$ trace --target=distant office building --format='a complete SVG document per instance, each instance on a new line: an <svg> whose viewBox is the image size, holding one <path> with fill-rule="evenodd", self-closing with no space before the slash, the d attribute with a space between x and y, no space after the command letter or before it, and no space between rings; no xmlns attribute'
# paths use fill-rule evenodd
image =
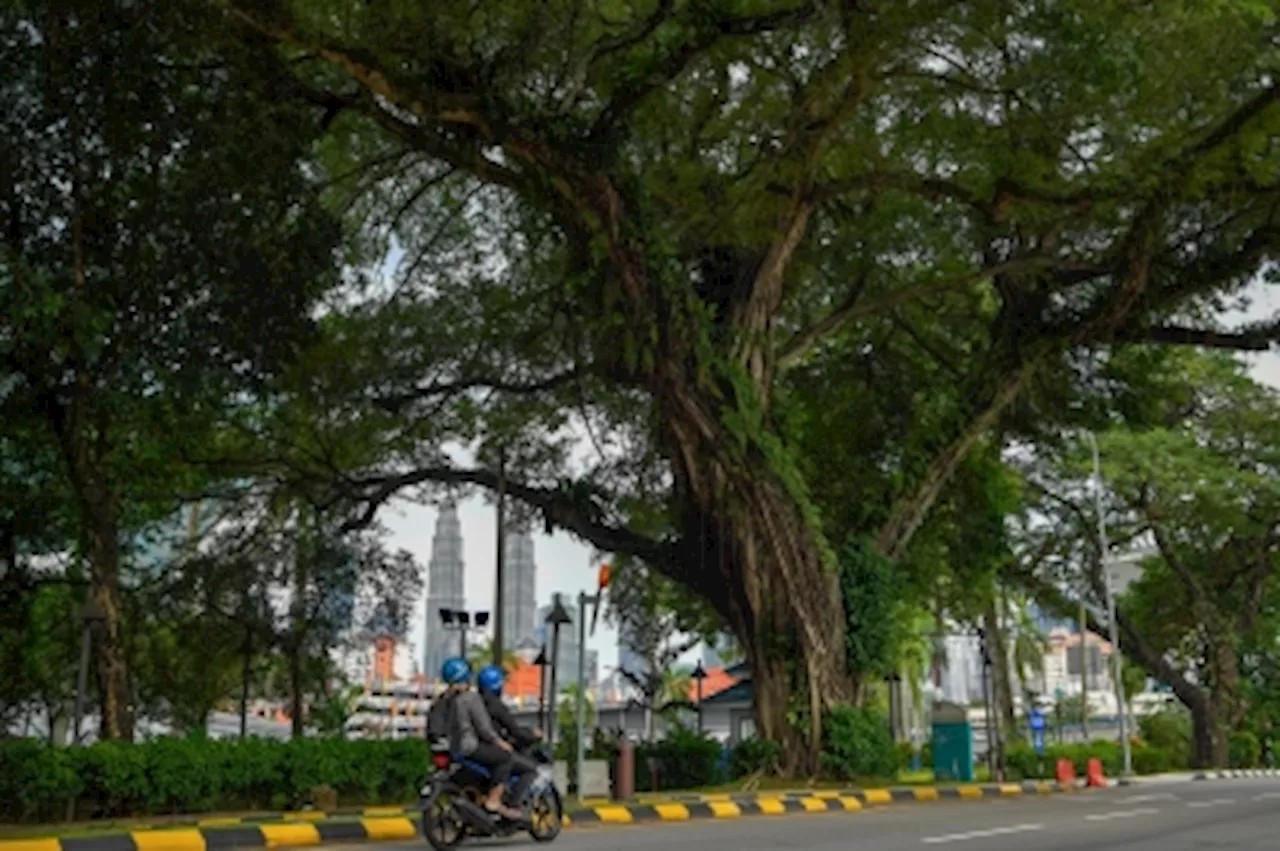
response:
<svg viewBox="0 0 1280 851"><path fill-rule="evenodd" d="M504 640L507 647L515 647L524 642L532 641L537 633L536 570L533 536L526 531L515 531L505 536L503 583L503 624Z"/></svg>
<svg viewBox="0 0 1280 851"><path fill-rule="evenodd" d="M644 658L636 649L625 624L619 627L618 650L618 668L637 677L643 676L647 669L647 664Z"/></svg>
<svg viewBox="0 0 1280 851"><path fill-rule="evenodd" d="M463 542L456 504L449 503L441 508L437 522L428 569L423 658L423 671L429 679L438 678L444 660L457 653L458 634L444 628L438 613L441 608L458 610L465 608Z"/></svg>

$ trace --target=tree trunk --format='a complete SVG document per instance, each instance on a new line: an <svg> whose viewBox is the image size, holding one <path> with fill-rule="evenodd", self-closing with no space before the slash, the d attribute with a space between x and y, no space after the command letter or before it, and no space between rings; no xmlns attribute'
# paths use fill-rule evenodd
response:
<svg viewBox="0 0 1280 851"><path fill-rule="evenodd" d="M94 659L99 688L101 719L99 738L132 740L134 735L134 710L128 666L122 635L122 609L120 593L120 507L117 495L111 488L104 461L110 448L107 418L92 408L88 375L79 371L70 400L64 402L51 393L43 396L42 402L46 416L58 441L76 501L81 529L81 548L89 566L89 594L96 602L103 620L95 626Z"/></svg>
<svg viewBox="0 0 1280 851"><path fill-rule="evenodd" d="M735 437L725 431L706 394L687 393L672 400L666 422L679 490L693 506L684 537L702 542L699 551L712 560L696 573L695 589L716 604L741 642L752 673L758 734L781 745L787 773L811 773L818 768L823 712L834 705L852 700L852 680L846 667L844 610L835 564L824 559L819 536L796 494L789 492L757 444L735 453ZM806 721L800 730L789 717L798 707Z"/></svg>
<svg viewBox="0 0 1280 851"><path fill-rule="evenodd" d="M1228 740L1228 731L1211 700L1205 698L1191 703L1190 708L1192 719L1193 742L1192 767L1200 769L1227 768L1229 763Z"/></svg>
<svg viewBox="0 0 1280 851"><path fill-rule="evenodd" d="M239 704L239 734L242 739L247 737L247 730L248 708L252 667L252 640L250 631L246 630L246 636L242 651L241 692Z"/></svg>
<svg viewBox="0 0 1280 851"><path fill-rule="evenodd" d="M122 610L119 589L119 549L117 528L113 517L101 518L88 531L87 549L91 570L90 593L97 602L105 619L98 625L93 647L100 698L101 725L98 738L110 740L118 739L132 741L134 734L134 710L129 672L122 639ZM87 523L94 523L90 518L85 518Z"/></svg>
<svg viewBox="0 0 1280 851"><path fill-rule="evenodd" d="M993 599L987 603L984 615L984 623L992 661L992 678L995 705L998 711L998 717L1003 728L1002 741L1006 741L1017 733L1018 727L1013 697L1013 688L1006 637Z"/></svg>
<svg viewBox="0 0 1280 851"><path fill-rule="evenodd" d="M296 644L291 644L287 649L290 684L290 705L291 737L296 738L303 738L305 731L304 726L302 656L301 647Z"/></svg>

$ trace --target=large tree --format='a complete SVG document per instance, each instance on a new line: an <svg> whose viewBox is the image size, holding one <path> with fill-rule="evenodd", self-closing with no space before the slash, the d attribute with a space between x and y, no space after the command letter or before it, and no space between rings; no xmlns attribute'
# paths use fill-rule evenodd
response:
<svg viewBox="0 0 1280 851"><path fill-rule="evenodd" d="M1249 708L1243 666L1263 660L1275 643L1273 611L1280 583L1280 395L1248 379L1241 365L1228 358L1194 355L1173 360L1166 378L1174 388L1155 409L1156 420L1118 426L1099 436L1106 491L1105 502L1112 549L1138 538L1157 553L1144 563L1142 575L1118 601L1117 616L1123 651L1153 677L1167 684L1192 713L1197 766L1226 766L1229 735L1243 723ZM1096 517L1089 488L1081 486L1088 459L1077 452L1034 474L1032 480L1041 495L1036 533L1045 565L1076 589L1086 587L1096 629L1108 627ZM1041 584L1041 592L1052 600L1059 597ZM1055 575L1040 573L1040 583Z"/></svg>
<svg viewBox="0 0 1280 851"><path fill-rule="evenodd" d="M94 642L104 738L131 738L135 719L120 598L126 536L156 517L173 512L188 483L176 471L172 437L192 434L291 355L310 324L309 311L334 269L337 231L299 163L316 118L272 94L289 83L272 51L219 37L220 15L203 3L6 2L0 11L0 280L0 389L6 404L38 415L38 446L53 445L76 518L76 545L85 560L91 592L106 616Z"/></svg>
<svg viewBox="0 0 1280 851"><path fill-rule="evenodd" d="M1006 408L1072 349L1117 339L1253 341L1166 320L1179 306L1241 285L1274 248L1276 83L1267 62L1276 25L1254 1L1141 7L1123 2L842 3L796 0L494 2L395 4L293 0L257 5L225 0L218 4L254 38L272 38L287 55L306 97L334 121L325 154L374 250L388 242L407 253L391 310L434 329L427 347L406 356L414 331L388 335L374 361L397 411L468 439L485 434L484 400L536 396L642 436L642 458L660 460L660 474L623 479L623 487L658 484L671 524L658 540L625 530L596 482L565 484L569 470L512 483L487 462L463 468L434 451L407 451L357 483L373 501L423 482L498 484L602 549L636 554L711 602L741 641L753 668L760 733L778 741L794 735L787 717L805 717L810 758L815 758L822 710L851 696L839 580L804 478L780 429L779 375L868 319L929 296L968 316L969 333L957 341L956 403L874 531L877 549L898 558L966 454Z"/></svg>

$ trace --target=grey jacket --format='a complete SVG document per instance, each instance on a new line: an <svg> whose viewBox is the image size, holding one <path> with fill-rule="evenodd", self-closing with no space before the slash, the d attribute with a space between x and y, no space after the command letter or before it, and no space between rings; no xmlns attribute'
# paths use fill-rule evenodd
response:
<svg viewBox="0 0 1280 851"><path fill-rule="evenodd" d="M474 751L480 742L495 743L499 740L499 736L485 707L482 697L476 691L462 691L451 697L451 706L449 732L450 749L456 754L469 755Z"/></svg>

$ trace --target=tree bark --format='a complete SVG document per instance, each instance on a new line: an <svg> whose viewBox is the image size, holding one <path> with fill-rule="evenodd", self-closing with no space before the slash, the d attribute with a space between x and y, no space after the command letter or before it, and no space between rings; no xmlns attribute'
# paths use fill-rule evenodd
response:
<svg viewBox="0 0 1280 851"><path fill-rule="evenodd" d="M677 478L698 519L686 525L688 540L697 540L704 529L715 535L710 542L704 538L699 551L712 553L713 560L700 574L699 590L718 605L744 649L752 674L759 735L782 744L788 773L817 770L823 713L834 705L852 700L852 680L846 667L844 610L835 565L824 564L818 533L764 456L752 450L730 457L735 438L725 432L718 419L725 414L710 410L705 396L690 393L668 408L667 429ZM799 705L808 720L804 730L797 730L789 715Z"/></svg>
<svg viewBox="0 0 1280 851"><path fill-rule="evenodd" d="M131 741L134 735L134 710L130 675L122 637L122 608L120 592L120 540L118 499L108 484L101 460L105 453L107 424L99 417L94 430L97 438L91 446L90 433L85 422L85 399L83 393L66 407L52 400L47 407L64 456L75 495L81 524L81 546L89 567L89 594L96 602L103 619L95 628L94 661L99 688L101 717L99 737L106 740L119 739Z"/></svg>
<svg viewBox="0 0 1280 851"><path fill-rule="evenodd" d="M1016 734L1018 727L1013 697L1013 691L1008 649L1005 632L993 599L987 603L984 615L985 627L992 660L992 678L995 704L999 713L998 717L1004 729L1003 741Z"/></svg>

